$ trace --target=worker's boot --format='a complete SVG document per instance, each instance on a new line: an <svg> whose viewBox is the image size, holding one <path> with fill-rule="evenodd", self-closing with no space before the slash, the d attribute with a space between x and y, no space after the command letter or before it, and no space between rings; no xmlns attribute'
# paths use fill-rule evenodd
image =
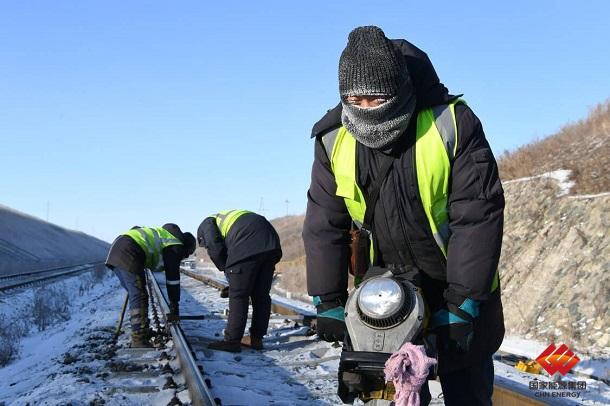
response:
<svg viewBox="0 0 610 406"><path fill-rule="evenodd" d="M148 308L140 308L136 309L130 310L130 317L132 333L131 338L131 348L141 348L152 347L150 340L150 331L148 315Z"/></svg>
<svg viewBox="0 0 610 406"><path fill-rule="evenodd" d="M263 349L263 345L262 338L255 337L249 336L244 336L241 341L241 345L255 350L261 350Z"/></svg>
<svg viewBox="0 0 610 406"><path fill-rule="evenodd" d="M137 331L139 332L133 332L131 336L131 348L152 348L150 341L146 335L142 332Z"/></svg>
<svg viewBox="0 0 610 406"><path fill-rule="evenodd" d="M209 344L208 347L210 349L223 351L236 353L241 351L241 344L239 340L223 340L219 341L215 341Z"/></svg>

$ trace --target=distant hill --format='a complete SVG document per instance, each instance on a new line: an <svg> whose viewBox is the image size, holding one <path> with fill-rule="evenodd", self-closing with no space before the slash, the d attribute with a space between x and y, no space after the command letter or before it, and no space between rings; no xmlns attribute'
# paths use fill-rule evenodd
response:
<svg viewBox="0 0 610 406"><path fill-rule="evenodd" d="M278 233L281 241L283 253L282 261L297 261L304 257L304 248L301 234L305 215L300 215L296 216L292 215L278 218L271 220L271 222Z"/></svg>
<svg viewBox="0 0 610 406"><path fill-rule="evenodd" d="M571 179L575 184L570 191L575 194L592 194L610 191L610 133L610 99L592 109L588 117L577 122L566 125L557 133L521 147L514 151L503 154L498 160L500 175L504 181L537 175L547 172L562 169L571 171Z"/></svg>
<svg viewBox="0 0 610 406"><path fill-rule="evenodd" d="M2 205L0 206L0 275L38 270L52 267L76 265L91 262L104 261L109 248L108 243L81 232L66 229Z"/></svg>
<svg viewBox="0 0 610 406"><path fill-rule="evenodd" d="M279 292L290 292L294 295L299 296L306 297L305 255L303 242L301 234L303 229L304 215L288 216L278 218L271 220L280 237L282 247L283 255L281 262L275 267L278 275L277 280L274 286Z"/></svg>

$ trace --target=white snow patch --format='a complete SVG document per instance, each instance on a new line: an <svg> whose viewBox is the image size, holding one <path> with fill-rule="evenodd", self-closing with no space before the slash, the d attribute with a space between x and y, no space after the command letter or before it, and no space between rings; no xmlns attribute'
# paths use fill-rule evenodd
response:
<svg viewBox="0 0 610 406"><path fill-rule="evenodd" d="M595 198L602 197L610 196L610 192L604 192L602 193L597 194L579 195L570 196L567 198L574 199L591 199Z"/></svg>
<svg viewBox="0 0 610 406"><path fill-rule="evenodd" d="M537 341L514 336L506 336L501 345L500 350L515 355L534 359L550 345Z"/></svg>
<svg viewBox="0 0 610 406"><path fill-rule="evenodd" d="M571 170L560 169L555 171L548 172L543 174L534 176L515 179L503 182L504 185L508 184L524 182L542 178L547 178L554 179L558 184L560 190L557 196L563 196L569 194L570 190L575 184L573 181L569 180L571 174Z"/></svg>

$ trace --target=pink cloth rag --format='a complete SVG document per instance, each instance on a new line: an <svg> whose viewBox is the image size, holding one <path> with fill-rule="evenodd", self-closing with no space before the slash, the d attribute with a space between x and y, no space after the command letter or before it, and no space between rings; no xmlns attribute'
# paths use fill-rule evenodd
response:
<svg viewBox="0 0 610 406"><path fill-rule="evenodd" d="M396 391L394 399L396 406L420 406L420 401L419 390L426 381L430 366L437 363L436 359L428 357L425 352L424 346L418 346L411 343L407 342L386 361L384 370L386 382L392 380Z"/></svg>

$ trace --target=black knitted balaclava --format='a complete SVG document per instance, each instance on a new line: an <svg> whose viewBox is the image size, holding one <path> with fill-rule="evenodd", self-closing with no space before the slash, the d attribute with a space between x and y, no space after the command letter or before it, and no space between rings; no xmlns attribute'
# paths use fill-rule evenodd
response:
<svg viewBox="0 0 610 406"><path fill-rule="evenodd" d="M373 26L357 27L349 34L348 43L341 55L339 63L339 88L342 106L342 123L358 141L368 147L376 149L384 149L391 145L406 129L415 110L415 94L404 57L395 48L380 28ZM348 96L386 96L390 99L378 107L364 108L348 104L346 100Z"/></svg>

